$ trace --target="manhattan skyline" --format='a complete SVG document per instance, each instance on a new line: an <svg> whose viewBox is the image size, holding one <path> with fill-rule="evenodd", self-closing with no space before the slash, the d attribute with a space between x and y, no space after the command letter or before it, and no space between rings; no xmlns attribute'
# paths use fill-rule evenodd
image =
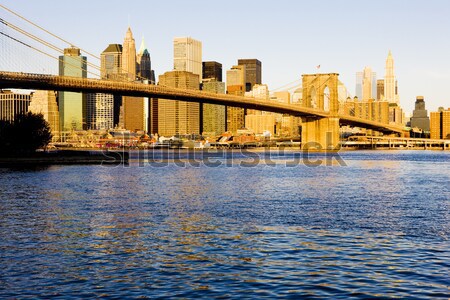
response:
<svg viewBox="0 0 450 300"><path fill-rule="evenodd" d="M301 74L337 72L350 93L354 96L355 86L355 73L369 65L381 80L385 73L384 64L390 50L395 61L395 76L398 81L400 104L408 114L412 112L416 96L424 96L428 109L433 112L440 106L449 107L450 97L445 88L450 76L450 61L447 56L450 51L450 42L446 38L450 32L450 22L446 17L450 12L450 3L443 1L406 1L367 3L348 1L336 3L329 1L318 3L282 1L273 4L250 1L243 3L231 1L224 5L202 1L190 5L181 1L153 2L136 2L126 8L117 1L109 1L106 9L103 3L93 3L82 0L68 10L67 5L46 0L24 4L7 0L4 5L43 27L98 56L109 43L121 43L129 25L138 43L144 37L152 59L152 67L158 75L173 70L173 41L175 37L189 36L203 42L203 61L217 61L222 63L224 72L232 67L240 58L256 58L263 62L262 83L268 84L270 90L274 90L301 78ZM11 16L3 11L2 15L9 21Z"/></svg>

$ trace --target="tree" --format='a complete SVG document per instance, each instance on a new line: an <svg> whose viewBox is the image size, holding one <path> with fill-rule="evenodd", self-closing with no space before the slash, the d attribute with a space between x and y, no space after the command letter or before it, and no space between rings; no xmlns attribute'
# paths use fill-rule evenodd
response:
<svg viewBox="0 0 450 300"><path fill-rule="evenodd" d="M24 114L20 114L15 117L14 122L0 121L0 154L7 155L14 155L29 154L34 152L40 148L46 147L51 140L52 136L49 124L44 118L42 114L36 114L29 112Z"/></svg>

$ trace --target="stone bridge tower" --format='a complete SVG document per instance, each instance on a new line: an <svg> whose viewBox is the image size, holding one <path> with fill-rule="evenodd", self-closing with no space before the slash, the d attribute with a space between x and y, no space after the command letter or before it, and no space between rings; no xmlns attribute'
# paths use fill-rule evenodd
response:
<svg viewBox="0 0 450 300"><path fill-rule="evenodd" d="M303 91L302 98L302 105L309 108L313 108L328 115L325 117L302 117L302 149L335 150L339 149L339 120L338 113L339 109L338 92L338 73L329 73L327 74L308 74L302 75L302 87Z"/></svg>

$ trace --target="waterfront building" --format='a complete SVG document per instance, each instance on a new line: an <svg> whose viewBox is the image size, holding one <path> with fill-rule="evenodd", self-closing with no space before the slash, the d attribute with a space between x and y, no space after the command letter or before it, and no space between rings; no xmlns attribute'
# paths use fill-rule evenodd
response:
<svg viewBox="0 0 450 300"><path fill-rule="evenodd" d="M112 94L96 93L91 93L87 95L86 103L87 101L87 115L86 120L87 124L87 129L94 130L106 130L114 128L113 120L114 108L114 97Z"/></svg>
<svg viewBox="0 0 450 300"><path fill-rule="evenodd" d="M203 113L202 120L203 127L201 133L206 136L213 136L218 135L226 131L226 107L222 105L204 104L202 109ZM204 91L221 94L225 94L225 82L215 81L215 79L204 79L202 85Z"/></svg>
<svg viewBox="0 0 450 300"><path fill-rule="evenodd" d="M200 126L199 122L200 118L200 108L199 103L188 102L175 100L158 99L158 133L162 136L172 136L176 134L200 134ZM171 71L159 76L159 84L163 86L186 89L199 90L199 75L184 71Z"/></svg>
<svg viewBox="0 0 450 300"><path fill-rule="evenodd" d="M122 56L123 48L121 44L109 44L107 48L102 52L100 56L101 60L101 79L124 80L124 76L122 72ZM113 113L113 127L123 126L123 121L120 125L120 112L122 104L122 96L118 95L113 95L112 101ZM104 103L106 96L99 96L103 103Z"/></svg>
<svg viewBox="0 0 450 300"><path fill-rule="evenodd" d="M430 138L433 139L450 139L450 107L446 110L442 107L441 106L437 112L431 112L430 115Z"/></svg>
<svg viewBox="0 0 450 300"><path fill-rule="evenodd" d="M245 65L238 65L233 67L226 72L227 83L227 94L243 96L245 92L246 80ZM243 128L245 124L245 111L243 108L231 107L227 107L227 117L226 130L235 133L238 131L236 130Z"/></svg>
<svg viewBox="0 0 450 300"><path fill-rule="evenodd" d="M245 66L245 90L246 92L251 91L254 85L257 84L261 84L262 82L262 62L257 59L238 59L238 65L241 66Z"/></svg>
<svg viewBox="0 0 450 300"><path fill-rule="evenodd" d="M37 114L42 114L44 118L49 124L52 134L56 140L59 135L60 127L59 112L57 102L57 95L55 91L47 91L37 90L31 94L31 101L27 111Z"/></svg>
<svg viewBox="0 0 450 300"><path fill-rule="evenodd" d="M202 62L202 73L203 71L202 78L203 80L208 79L214 79L215 81L222 82L222 64L215 61L204 61L206 62Z"/></svg>
<svg viewBox="0 0 450 300"><path fill-rule="evenodd" d="M344 104L344 114L364 119L378 122L386 124L390 123L389 122L389 101L375 101L374 99L370 99L366 101L359 101L356 96L354 99L349 98Z"/></svg>
<svg viewBox="0 0 450 300"><path fill-rule="evenodd" d="M429 132L430 130L430 119L429 119L427 110L425 108L425 104L424 97L422 96L417 96L416 99L415 105L415 109L413 110L413 114L410 121L410 127L413 128L418 128L420 129L424 132Z"/></svg>
<svg viewBox="0 0 450 300"><path fill-rule="evenodd" d="M174 49L174 71L186 71L198 75L201 80L203 74L202 69L202 44L201 42L190 37L178 37L173 39Z"/></svg>
<svg viewBox="0 0 450 300"><path fill-rule="evenodd" d="M253 133L258 134L262 134L265 132L270 132L273 136L276 132L276 118L275 114L250 114L245 116L245 120L246 128L252 131Z"/></svg>
<svg viewBox="0 0 450 300"><path fill-rule="evenodd" d="M78 130L82 130L86 128L86 97L83 93L69 92L63 91L58 93L59 105L59 114L61 126L60 127L62 131ZM64 49L64 55L59 57L59 76L69 76L74 77L87 78L87 60L85 56L82 56L79 48L72 47Z"/></svg>
<svg viewBox="0 0 450 300"><path fill-rule="evenodd" d="M28 112L29 104L30 106L31 97L30 93L26 93L8 90L0 90L0 120L6 121L10 121L10 122L14 121L16 115L21 114Z"/></svg>

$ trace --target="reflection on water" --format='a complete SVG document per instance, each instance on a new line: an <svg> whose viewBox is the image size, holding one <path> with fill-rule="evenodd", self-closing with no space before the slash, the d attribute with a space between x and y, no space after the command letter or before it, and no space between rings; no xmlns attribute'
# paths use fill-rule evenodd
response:
<svg viewBox="0 0 450 300"><path fill-rule="evenodd" d="M448 298L448 269L450 265L450 227L449 206L450 152L349 152L341 154L347 166L286 167L283 161L292 158L279 156L274 168L262 163L250 168L224 165L213 168L204 165L179 167L175 164L169 164L163 168L133 164L127 167L73 166L50 167L42 170L22 170L0 169L0 298L101 298L217 298L263 298L308 296L314 298L357 297Z"/></svg>

